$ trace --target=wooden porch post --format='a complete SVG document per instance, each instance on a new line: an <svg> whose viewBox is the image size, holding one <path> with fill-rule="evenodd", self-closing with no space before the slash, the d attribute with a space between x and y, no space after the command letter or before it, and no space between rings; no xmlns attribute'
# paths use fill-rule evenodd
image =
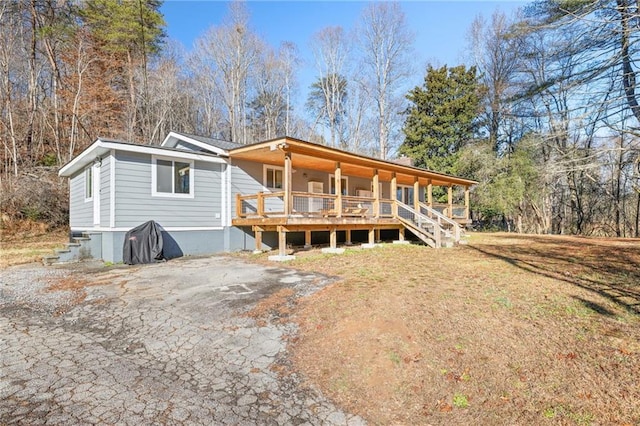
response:
<svg viewBox="0 0 640 426"><path fill-rule="evenodd" d="M337 231L335 227L330 229L330 248L332 249L336 249L337 247Z"/></svg>
<svg viewBox="0 0 640 426"><path fill-rule="evenodd" d="M237 193L236 196L236 217L241 218L239 217L244 217L244 214L242 210L242 202L240 197L241 197L239 193Z"/></svg>
<svg viewBox="0 0 640 426"><path fill-rule="evenodd" d="M264 194L261 190L257 195L257 214L260 216L264 216Z"/></svg>
<svg viewBox="0 0 640 426"><path fill-rule="evenodd" d="M413 191L414 197L414 209L418 212L420 212L419 201L419 187L420 189L419 182L419 178L416 176L414 179Z"/></svg>
<svg viewBox="0 0 640 426"><path fill-rule="evenodd" d="M255 252L262 252L262 228L261 228L254 226L253 228L255 236Z"/></svg>
<svg viewBox="0 0 640 426"><path fill-rule="evenodd" d="M351 234L351 229L347 229L346 231L345 229L345 244L348 245L352 245Z"/></svg>
<svg viewBox="0 0 640 426"><path fill-rule="evenodd" d="M378 169L375 169L372 181L373 188L374 202L373 206L374 212L374 217L379 219L380 213L380 200L379 175Z"/></svg>
<svg viewBox="0 0 640 426"><path fill-rule="evenodd" d="M337 213L337 217L341 217L343 208L342 207L342 203L341 172L341 166L340 162L335 163L334 185L336 194L336 204L335 209Z"/></svg>
<svg viewBox="0 0 640 426"><path fill-rule="evenodd" d="M427 205L431 208L433 208L433 187L431 179L428 180L427 191Z"/></svg>
<svg viewBox="0 0 640 426"><path fill-rule="evenodd" d="M287 229L282 226L278 226L279 244L278 249L279 247L279 251L278 255L283 257L286 256L286 230Z"/></svg>
<svg viewBox="0 0 640 426"><path fill-rule="evenodd" d="M406 228L403 227L399 228L399 236L398 240L401 241L405 241L405 229Z"/></svg>
<svg viewBox="0 0 640 426"><path fill-rule="evenodd" d="M448 187L448 215L446 215L450 218L453 218L453 193L452 184L449 184Z"/></svg>
<svg viewBox="0 0 640 426"><path fill-rule="evenodd" d="M311 232L310 230L306 230L305 233L305 243L304 247L307 248L311 248Z"/></svg>
<svg viewBox="0 0 640 426"><path fill-rule="evenodd" d="M465 219L468 221L470 217L470 188L469 186L465 186Z"/></svg>
<svg viewBox="0 0 640 426"><path fill-rule="evenodd" d="M368 241L369 245L373 246L375 243L375 230L374 228L370 228L368 234Z"/></svg>
<svg viewBox="0 0 640 426"><path fill-rule="evenodd" d="M292 169L291 152L285 152L284 169L284 215L289 216L291 212L292 190Z"/></svg>
<svg viewBox="0 0 640 426"><path fill-rule="evenodd" d="M392 206L392 212L394 216L397 216L398 212L396 203L397 199L397 180L396 173L394 172L392 173L391 184L391 200L393 201Z"/></svg>

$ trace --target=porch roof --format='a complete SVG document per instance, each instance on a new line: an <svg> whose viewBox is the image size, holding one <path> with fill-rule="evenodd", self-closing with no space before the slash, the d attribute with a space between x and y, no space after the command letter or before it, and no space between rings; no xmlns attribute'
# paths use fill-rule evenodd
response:
<svg viewBox="0 0 640 426"><path fill-rule="evenodd" d="M305 168L333 173L338 161L343 175L372 178L377 168L380 181L390 181L395 172L398 183L408 185L413 184L416 177L423 186L430 182L437 186L446 186L450 184L468 187L477 183L476 181L435 172L420 168L401 164L349 152L289 137L275 139L243 146L229 150L229 158L238 159L280 166L284 164L284 152L291 152L292 168Z"/></svg>

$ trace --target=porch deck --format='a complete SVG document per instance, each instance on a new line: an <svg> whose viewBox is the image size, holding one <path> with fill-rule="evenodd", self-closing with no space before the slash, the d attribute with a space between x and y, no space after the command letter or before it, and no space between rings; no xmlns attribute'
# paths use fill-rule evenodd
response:
<svg viewBox="0 0 640 426"><path fill-rule="evenodd" d="M414 208L396 200L380 199L375 198L301 192L292 192L289 201L284 191L243 195L237 194L236 207L237 216L232 222L234 226L251 227L256 237L256 250L260 251L262 247L262 233L276 231L279 235L279 247L282 255L286 244L286 232L305 232L305 245L311 245L311 233L315 231L330 231L330 248L336 248L336 231L346 231L347 241L351 242L351 231L364 230L368 231L368 244L373 245L379 238L379 230L398 229L399 240L404 240L404 232L407 228L426 243L434 247L441 247L446 237L451 237L455 243L460 240L460 223L442 213L450 213L460 221L465 221L468 210L465 206L449 204L430 207L416 200Z"/></svg>

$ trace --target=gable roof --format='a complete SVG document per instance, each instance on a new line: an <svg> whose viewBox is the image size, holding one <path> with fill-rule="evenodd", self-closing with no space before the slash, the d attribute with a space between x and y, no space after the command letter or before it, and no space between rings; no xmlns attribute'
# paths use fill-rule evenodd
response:
<svg viewBox="0 0 640 426"><path fill-rule="evenodd" d="M188 151L181 149L160 146L142 145L111 139L102 138L98 138L97 140L60 169L58 175L62 177L68 177L81 170L95 161L107 155L113 150L127 152L139 153L162 156L190 160L195 160L213 163L226 163L226 161L213 153Z"/></svg>
<svg viewBox="0 0 640 426"><path fill-rule="evenodd" d="M164 147L175 147L179 141L182 141L200 148L201 151L211 152L221 156L227 156L227 152L232 149L240 147L242 145L224 140L195 135L191 134L171 131L160 145Z"/></svg>

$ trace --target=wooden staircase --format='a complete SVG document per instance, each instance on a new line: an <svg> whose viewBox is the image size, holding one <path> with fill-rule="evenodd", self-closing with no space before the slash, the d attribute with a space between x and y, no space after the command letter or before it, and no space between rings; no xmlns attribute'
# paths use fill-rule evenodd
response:
<svg viewBox="0 0 640 426"><path fill-rule="evenodd" d="M420 212L406 204L395 200L394 215L402 224L422 241L429 246L433 248L450 247L460 244L464 231L458 223L425 205L419 202Z"/></svg>

